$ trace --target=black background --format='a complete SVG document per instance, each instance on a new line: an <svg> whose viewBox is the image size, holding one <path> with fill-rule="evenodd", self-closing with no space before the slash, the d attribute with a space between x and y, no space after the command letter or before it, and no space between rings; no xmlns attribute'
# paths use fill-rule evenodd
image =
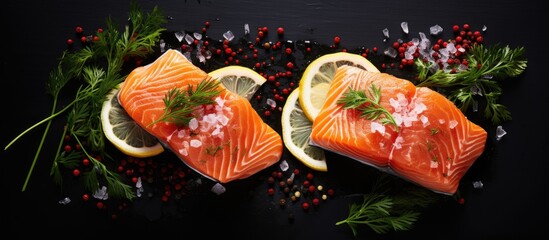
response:
<svg viewBox="0 0 549 240"><path fill-rule="evenodd" d="M486 25L485 41L488 45L500 42L514 47L523 46L527 48L528 67L520 77L505 81L501 103L509 107L514 119L502 125L508 134L493 146L493 156L482 159L473 166L464 179L461 188L466 204L460 205L450 201L428 208L413 230L378 236L364 227L358 237L372 239L422 237L433 239L468 239L480 237L521 237L539 234L544 235L548 223L547 170L549 166L546 150L549 146L545 116L548 108L547 54L546 39L549 9L539 1L433 1L429 3L413 1L241 1L181 1L139 1L144 10L149 11L155 4L171 19L166 26L171 31L185 30L199 31L205 21L213 23L207 34L220 40L222 32L231 30L238 36L243 34L243 24L248 23L253 32L256 27L266 26L273 31L279 26L285 27L285 39L317 41L324 44L331 44L335 35L340 36L344 45L353 48L362 46L383 48L402 36L400 22L407 21L410 27L410 37L417 37L418 31L428 33L430 26L437 24L443 27L447 35L451 30L451 25L468 23L477 30ZM104 213L81 201L78 194L55 186L48 174L61 131L62 119L53 124L43 153L36 166L28 188L24 193L20 191L42 133L40 129L31 132L10 148L2 152L1 162L2 186L0 197L8 200L0 214L7 230L22 238L35 234L57 238L103 238L115 233L128 237L151 235L186 238L192 235L206 238L216 236L237 239L352 239L352 234L346 226L334 226L335 222L346 216L348 201L343 196L323 205L321 210L297 216L294 223L288 223L283 212L270 205L266 199L235 194L204 197L182 206L190 212L181 219L164 218L151 220L137 214L114 221ZM74 28L94 29L104 26L105 19L110 16L115 22L125 23L129 9L129 1L7 1L2 9L2 108L1 145L4 146L21 131L49 114L52 100L45 92L45 82L61 53L66 47L66 39L74 36ZM141 202L137 207L153 211L178 211L160 205ZM73 201L69 206L56 203L69 193ZM484 189L472 189L472 180L483 180ZM391 36L387 43L383 42L382 28L389 28ZM349 170L339 166L333 176L344 177ZM487 129L492 143L496 127ZM360 178L343 181L359 183ZM362 166L349 163L350 167ZM360 174L348 174L354 178Z"/></svg>

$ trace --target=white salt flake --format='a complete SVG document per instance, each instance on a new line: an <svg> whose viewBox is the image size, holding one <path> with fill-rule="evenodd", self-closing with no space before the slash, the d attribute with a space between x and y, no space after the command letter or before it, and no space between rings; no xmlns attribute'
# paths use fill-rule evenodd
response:
<svg viewBox="0 0 549 240"><path fill-rule="evenodd" d="M486 25L483 25L482 30L484 32L488 30L486 29L488 29Z"/></svg>
<svg viewBox="0 0 549 240"><path fill-rule="evenodd" d="M433 35L437 35L441 33L442 33L443 29L442 27L437 24L438 25L431 26L430 29L430 34Z"/></svg>
<svg viewBox="0 0 549 240"><path fill-rule="evenodd" d="M266 101L266 104L274 108L276 107L276 101L272 99L268 98Z"/></svg>
<svg viewBox="0 0 549 240"><path fill-rule="evenodd" d="M192 118L189 122L189 124L188 125L190 130L193 131L197 129L199 124L198 125L198 120L196 118Z"/></svg>
<svg viewBox="0 0 549 240"><path fill-rule="evenodd" d="M413 112L417 114L420 114L427 109L426 105L420 102L413 105L416 107L414 107Z"/></svg>
<svg viewBox="0 0 549 240"><path fill-rule="evenodd" d="M288 170L289 169L289 165L287 161L285 160L283 160L280 164L279 166L282 171L284 172Z"/></svg>
<svg viewBox="0 0 549 240"><path fill-rule="evenodd" d="M431 161L430 167L433 168L438 168L438 162L436 161Z"/></svg>
<svg viewBox="0 0 549 240"><path fill-rule="evenodd" d="M188 156L188 152L187 148L181 148L180 150L179 148L179 153L184 156Z"/></svg>
<svg viewBox="0 0 549 240"><path fill-rule="evenodd" d="M108 195L107 188L106 186L102 186L99 190L98 188L93 195L94 198L101 200L106 200L108 199Z"/></svg>
<svg viewBox="0 0 549 240"><path fill-rule="evenodd" d="M194 38L198 40L201 40L202 38L202 34L200 33L194 32L196 33L193 33Z"/></svg>
<svg viewBox="0 0 549 240"><path fill-rule="evenodd" d="M405 22L401 22L401 27L404 33L408 34L409 33L408 22L404 21Z"/></svg>
<svg viewBox="0 0 549 240"><path fill-rule="evenodd" d="M454 129L458 124L458 121L454 120L450 120L452 121L449 121L449 125L450 129Z"/></svg>
<svg viewBox="0 0 549 240"><path fill-rule="evenodd" d="M200 147L202 144L203 143L199 140L193 139L190 141L190 146L196 148Z"/></svg>
<svg viewBox="0 0 549 240"><path fill-rule="evenodd" d="M180 139L185 137L186 135L186 134L185 130L179 130L177 134L177 137Z"/></svg>
<svg viewBox="0 0 549 240"><path fill-rule="evenodd" d="M224 33L223 34L224 39L228 40L229 41L233 40L235 36L230 30Z"/></svg>
<svg viewBox="0 0 549 240"><path fill-rule="evenodd" d="M439 119L439 123L442 124L446 123L445 122L445 119Z"/></svg>
<svg viewBox="0 0 549 240"><path fill-rule="evenodd" d="M422 121L423 127L429 126L427 125L430 125L430 123L428 119L429 118L424 115L421 115L420 118L421 123Z"/></svg>
<svg viewBox="0 0 549 240"><path fill-rule="evenodd" d="M389 38L389 32L388 28L384 28L382 31L383 34L385 38Z"/></svg>
<svg viewBox="0 0 549 240"><path fill-rule="evenodd" d="M498 140L499 141L503 136L507 134L507 133L500 124L498 127L497 125L496 132L496 140Z"/></svg>
<svg viewBox="0 0 549 240"><path fill-rule="evenodd" d="M212 185L211 191L216 194L219 195L225 192L226 190L226 188L222 185L220 183L216 183L213 187Z"/></svg>
<svg viewBox="0 0 549 240"><path fill-rule="evenodd" d="M472 182L473 188L478 189L479 189L483 188L483 184L482 181L478 180L480 181L474 181Z"/></svg>
<svg viewBox="0 0 549 240"><path fill-rule="evenodd" d="M194 41L194 39L191 35L187 34L184 36L184 38L188 45L189 43L189 45L192 44Z"/></svg>
<svg viewBox="0 0 549 240"><path fill-rule="evenodd" d="M378 132L383 135L384 135L385 131L386 130L384 125L377 122L371 122L371 132L374 133L377 131Z"/></svg>
<svg viewBox="0 0 549 240"><path fill-rule="evenodd" d="M165 43L164 39L160 39L159 42L160 51L161 53L165 52L165 47L166 43Z"/></svg>
<svg viewBox="0 0 549 240"><path fill-rule="evenodd" d="M183 40L185 34L183 32L179 31L177 32L174 33L174 34L177 40L180 42Z"/></svg>
<svg viewBox="0 0 549 240"><path fill-rule="evenodd" d="M396 49L392 47L389 47L385 49L384 52L385 55L390 57L393 58L397 58L395 57L399 54L398 53Z"/></svg>
<svg viewBox="0 0 549 240"><path fill-rule="evenodd" d="M246 35L250 34L250 30L249 25L247 22L245 25L244 23L244 34Z"/></svg>
<svg viewBox="0 0 549 240"><path fill-rule="evenodd" d="M62 200L58 201L59 204L66 205L70 203L71 201L72 200L68 197L63 198Z"/></svg>
<svg viewBox="0 0 549 240"><path fill-rule="evenodd" d="M395 139L395 143L394 141L393 145L396 149L400 149L402 148L402 144L404 141L403 137L399 136Z"/></svg>

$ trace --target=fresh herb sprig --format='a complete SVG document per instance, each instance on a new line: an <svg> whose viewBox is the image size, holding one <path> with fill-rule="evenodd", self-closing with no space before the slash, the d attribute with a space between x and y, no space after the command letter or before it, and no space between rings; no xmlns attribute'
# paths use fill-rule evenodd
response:
<svg viewBox="0 0 549 240"><path fill-rule="evenodd" d="M361 117L365 117L369 120L375 120L379 119L383 125L390 124L394 126L396 131L398 132L398 126L395 120L390 112L380 104L381 96L381 87L376 87L373 83L368 91L368 92L349 88L337 102L339 104L343 104L344 109L356 109L361 112Z"/></svg>
<svg viewBox="0 0 549 240"><path fill-rule="evenodd" d="M438 196L433 192L421 187L415 186L404 187L397 191L391 192L391 186L395 185L386 173L377 177L370 193L362 194L363 199L361 203L354 203L349 206L349 214L346 219L336 222L336 225L340 225L347 224L352 231L355 238L358 234L358 230L360 226L365 225L378 234L384 234L393 231L405 231L411 229L419 218L420 214L420 210L425 208L436 201Z"/></svg>
<svg viewBox="0 0 549 240"><path fill-rule="evenodd" d="M476 44L467 53L468 69L455 72L440 69L433 72L430 70L433 63L427 63L418 59L415 62L418 72L418 82L416 85L420 87L431 87L438 88L447 92L447 97L452 101L464 112L468 111L470 107L479 105L475 95L479 97L483 96L486 102L486 106L484 110L484 116L494 124L498 124L512 119L509 110L503 105L498 103L499 96L502 94L501 80L511 77L515 77L523 73L527 66L527 60L525 57L525 47L512 48L508 46L501 46L499 43L488 48L481 44Z"/></svg>
<svg viewBox="0 0 549 240"><path fill-rule="evenodd" d="M213 98L219 95L222 91L219 87L220 81L208 77L197 84L195 91L193 90L193 86L189 84L186 89L186 91L179 88L170 89L163 99L166 107L162 115L157 119L149 124L147 125L150 126L159 122L172 122L179 126L186 126L192 118L194 118L193 112L198 106L215 103L214 102Z"/></svg>
<svg viewBox="0 0 549 240"><path fill-rule="evenodd" d="M121 34L109 17L105 31L96 33L100 41L91 42L79 50L71 52L65 51L60 60L57 68L53 70L47 83L47 91L53 98L52 112L48 117L25 130L4 148L7 149L25 134L42 124L48 123L45 129L23 186L22 191L25 191L34 167L45 141L52 120L68 111L66 125L54 159L50 173L58 184L62 184L60 166L68 167L75 166L75 154L61 152L61 148L65 134L74 137L93 166L92 171L83 174L86 188L91 191L95 191L103 185L107 187L109 195L115 197L133 198L134 194L129 185L125 184L122 178L108 168L103 161L97 160L92 154L105 159L110 158L105 151L105 139L99 117L103 101L105 101L107 93L126 78L122 72L125 60L134 57L145 57L153 52L153 48L159 40L161 34L165 29L161 26L167 21L156 6L150 13L145 14L135 2L131 2L129 23ZM57 109L58 96L67 83L81 80L74 100L61 109Z"/></svg>

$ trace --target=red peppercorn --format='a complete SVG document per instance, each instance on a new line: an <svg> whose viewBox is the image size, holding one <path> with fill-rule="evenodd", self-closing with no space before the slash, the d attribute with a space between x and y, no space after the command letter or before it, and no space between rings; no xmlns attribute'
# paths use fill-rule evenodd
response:
<svg viewBox="0 0 549 240"><path fill-rule="evenodd" d="M64 151L67 152L67 153L72 151L72 147L69 145L65 145L64 147Z"/></svg>
<svg viewBox="0 0 549 240"><path fill-rule="evenodd" d="M99 209L103 209L105 206L103 202L100 201L96 203L97 208Z"/></svg>
<svg viewBox="0 0 549 240"><path fill-rule="evenodd" d="M308 191L311 193L313 193L316 189L317 188L313 185L311 185L308 187Z"/></svg>
<svg viewBox="0 0 549 240"><path fill-rule="evenodd" d="M268 110L267 109L264 113L264 116L269 117L271 114L272 113Z"/></svg>
<svg viewBox="0 0 549 240"><path fill-rule="evenodd" d="M67 43L68 45L72 45L73 43L73 39L69 38L68 40L67 38Z"/></svg>
<svg viewBox="0 0 549 240"><path fill-rule="evenodd" d="M298 169L294 169L293 172L295 176L298 176L300 174L300 170Z"/></svg>
<svg viewBox="0 0 549 240"><path fill-rule="evenodd" d="M85 166L88 166L90 163L89 159L86 158L82 160L82 164Z"/></svg>
<svg viewBox="0 0 549 240"><path fill-rule="evenodd" d="M90 197L88 194L83 194L82 199L84 201L88 201Z"/></svg>
<svg viewBox="0 0 549 240"><path fill-rule="evenodd" d="M277 34L279 35L283 35L284 33L284 28L280 27L278 27L277 30Z"/></svg>
<svg viewBox="0 0 549 240"><path fill-rule="evenodd" d="M94 42L97 42L101 39L97 36L94 36L93 39Z"/></svg>
<svg viewBox="0 0 549 240"><path fill-rule="evenodd" d="M341 40L342 39L338 36L334 37L334 44L336 45L340 44Z"/></svg>
<svg viewBox="0 0 549 240"><path fill-rule="evenodd" d="M319 199L315 197L312 201L312 202L314 206L318 206L320 204L320 200Z"/></svg>
<svg viewBox="0 0 549 240"><path fill-rule="evenodd" d="M270 197L271 196L274 195L275 191L274 188L268 188L267 193Z"/></svg>
<svg viewBox="0 0 549 240"><path fill-rule="evenodd" d="M476 39L477 44L478 43L482 43L484 39L483 38L482 36L478 36Z"/></svg>
<svg viewBox="0 0 549 240"><path fill-rule="evenodd" d="M334 190L330 188L330 189L327 190L327 192L329 196L333 196L335 192L334 191Z"/></svg>
<svg viewBox="0 0 549 240"><path fill-rule="evenodd" d="M468 24L464 24L463 26L463 30L466 31L468 31L470 29L470 25Z"/></svg>
<svg viewBox="0 0 549 240"><path fill-rule="evenodd" d="M84 36L81 37L81 42L84 43L88 42L87 41L87 38Z"/></svg>
<svg viewBox="0 0 549 240"><path fill-rule="evenodd" d="M307 180L306 179L303 183L303 186L307 188L310 186L310 182Z"/></svg>
<svg viewBox="0 0 549 240"><path fill-rule="evenodd" d="M161 199L163 202L167 202L169 199L169 197L165 195L164 194L161 198Z"/></svg>
<svg viewBox="0 0 549 240"><path fill-rule="evenodd" d="M456 32L458 32L460 28L458 25L454 25L453 27L453 31Z"/></svg>
<svg viewBox="0 0 549 240"><path fill-rule="evenodd" d="M83 28L79 26L78 25L75 29L75 32L79 34L83 32Z"/></svg>
<svg viewBox="0 0 549 240"><path fill-rule="evenodd" d="M289 69L293 69L294 68L294 64L292 62L288 62L286 65L287 68Z"/></svg>
<svg viewBox="0 0 549 240"><path fill-rule="evenodd" d="M292 53L292 49L290 48L286 48L285 51L287 55L290 55Z"/></svg>
<svg viewBox="0 0 549 240"><path fill-rule="evenodd" d="M308 180L312 180L314 177L315 176L311 173L307 173L306 177Z"/></svg>
<svg viewBox="0 0 549 240"><path fill-rule="evenodd" d="M308 202L303 202L302 205L303 210L308 210L309 208L310 207Z"/></svg>

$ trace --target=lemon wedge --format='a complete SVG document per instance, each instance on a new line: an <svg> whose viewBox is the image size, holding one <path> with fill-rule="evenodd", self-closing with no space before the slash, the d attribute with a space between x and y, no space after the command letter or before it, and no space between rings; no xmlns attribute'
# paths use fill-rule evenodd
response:
<svg viewBox="0 0 549 240"><path fill-rule="evenodd" d="M299 101L304 113L309 120L312 121L317 117L323 104L324 104L329 87L332 80L338 67L344 65L349 65L358 67L373 72L380 72L369 60L360 55L346 52L339 52L337 53L327 54L320 57L311 62L307 67L304 72L299 83Z"/></svg>
<svg viewBox="0 0 549 240"><path fill-rule="evenodd" d="M313 170L322 171L327 171L327 164L324 149L315 146L309 145L310 136L312 127L312 123L305 115L300 105L298 98L300 93L299 88L295 88L288 96L282 111L281 117L282 133L283 141L287 149L299 160L305 165Z"/></svg>
<svg viewBox="0 0 549 240"><path fill-rule="evenodd" d="M151 157L162 153L164 149L159 140L141 127L130 117L119 103L117 97L120 88L120 84L117 87L111 90L107 96L107 100L104 101L102 106L101 117L102 129L107 139L117 148L126 155L141 158Z"/></svg>
<svg viewBox="0 0 549 240"><path fill-rule="evenodd" d="M261 85L266 82L266 79L258 73L253 70L249 68L235 65L220 68L209 73L208 73L211 77L220 81L223 85L228 90L250 100Z"/></svg>

